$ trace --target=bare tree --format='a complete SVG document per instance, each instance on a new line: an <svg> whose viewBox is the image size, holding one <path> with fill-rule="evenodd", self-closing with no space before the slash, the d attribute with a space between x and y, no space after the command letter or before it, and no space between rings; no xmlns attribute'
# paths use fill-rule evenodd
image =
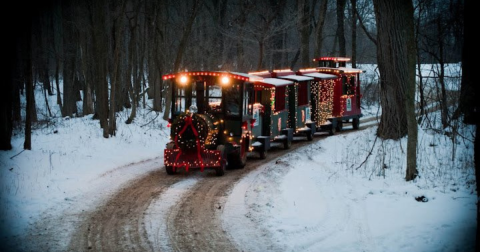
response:
<svg viewBox="0 0 480 252"><path fill-rule="evenodd" d="M75 84L74 77L75 79L75 69L76 47L76 34L74 22L74 4L73 0L67 0L62 2L63 35L63 96L63 106L61 107L62 115L65 116L72 116L77 113L75 90L74 86Z"/></svg>
<svg viewBox="0 0 480 252"><path fill-rule="evenodd" d="M480 134L480 100L479 98L480 90L479 86L476 82L476 77L475 73L476 69L476 56L479 52L479 48L475 43L476 31L477 29L475 21L476 21L476 16L474 4L472 0L465 0L464 31L463 49L462 58L462 70L461 93L461 98L459 104L459 111L464 115L464 123L476 125L476 130L474 144L474 151L475 173L477 184L476 190L478 196L479 190L478 181L480 181L480 142L479 138ZM480 247L480 230L477 225L476 234L477 232L476 251L479 251ZM480 221L480 207L477 207L477 223ZM478 206L480 202L479 198L477 198L477 206Z"/></svg>
<svg viewBox="0 0 480 252"><path fill-rule="evenodd" d="M417 126L415 116L415 54L415 44L413 19L413 5L411 1L399 0L386 1L380 0L374 0L374 4L378 31L378 48L377 53L380 76L382 113L380 122L377 133L381 137L385 139L398 139L408 134L406 180L412 180L417 176L416 161L417 137Z"/></svg>
<svg viewBox="0 0 480 252"><path fill-rule="evenodd" d="M178 48L173 68L173 72L177 72L179 69L183 58L187 43L188 36L190 35L195 19L201 6L201 0L193 0L190 14L182 35ZM171 106L171 96L172 90L171 86L167 87L166 100L166 105L165 112L163 117L166 121L169 117L169 113Z"/></svg>
<svg viewBox="0 0 480 252"><path fill-rule="evenodd" d="M338 42L339 47L338 56L346 56L346 44L344 27L345 11L346 0L337 0L337 7L336 11L337 15L337 25L336 38Z"/></svg>
<svg viewBox="0 0 480 252"><path fill-rule="evenodd" d="M356 8L357 4L357 0L351 0L351 17L352 15L351 34L352 34L351 41L352 52L351 57L352 67L356 69L357 57L357 19L357 12Z"/></svg>
<svg viewBox="0 0 480 252"><path fill-rule="evenodd" d="M32 68L32 27L30 22L27 26L25 33L24 47L25 53L25 57L24 61L25 65L24 72L25 79L26 93L26 101L27 99L26 107L25 132L24 149L31 150L31 137L32 117L32 113L34 113L34 105L33 101L34 97L34 88Z"/></svg>
<svg viewBox="0 0 480 252"><path fill-rule="evenodd" d="M319 6L319 10L318 12L319 14L317 22L315 24L315 53L314 57L318 57L322 56L321 53L323 42L323 31L325 22L328 3L328 0L321 0Z"/></svg>
<svg viewBox="0 0 480 252"><path fill-rule="evenodd" d="M310 39L311 27L310 23L311 17L310 8L309 4L307 0L297 0L298 12L298 19L297 23L300 36L300 47L301 63L301 67L308 67L309 63L310 63L311 59L309 51L310 47Z"/></svg>

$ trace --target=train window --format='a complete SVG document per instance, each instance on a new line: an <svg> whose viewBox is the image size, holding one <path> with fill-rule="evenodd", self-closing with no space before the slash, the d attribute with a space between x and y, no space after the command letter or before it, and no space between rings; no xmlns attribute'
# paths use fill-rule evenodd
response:
<svg viewBox="0 0 480 252"><path fill-rule="evenodd" d="M345 76L342 77L343 89L343 94L346 95L351 95L355 93L355 78L356 77L352 76L349 78L348 78Z"/></svg>
<svg viewBox="0 0 480 252"><path fill-rule="evenodd" d="M221 112L222 112L221 104L222 96L221 87L218 85L212 85L208 86L207 94L208 100L208 109L211 109L209 110L216 113Z"/></svg>
<svg viewBox="0 0 480 252"><path fill-rule="evenodd" d="M253 84L249 83L245 83L244 86L243 106L243 115L247 115L252 114L252 110L251 106L249 107L250 104L252 104L253 96L252 98L253 92Z"/></svg>
<svg viewBox="0 0 480 252"><path fill-rule="evenodd" d="M224 94L225 94L224 98L225 104L226 114L232 116L239 116L240 114L240 106L242 105L241 100L241 94L240 85L238 84L233 84L229 87L224 89Z"/></svg>
<svg viewBox="0 0 480 252"><path fill-rule="evenodd" d="M355 78L356 77L352 76L350 78L350 87L352 90L352 94L353 92L353 90L355 86Z"/></svg>
<svg viewBox="0 0 480 252"><path fill-rule="evenodd" d="M262 99L262 91L260 90L256 90L255 92L254 103L261 103Z"/></svg>
<svg viewBox="0 0 480 252"><path fill-rule="evenodd" d="M342 94L344 95L348 94L348 80L346 76L342 76L342 85L343 89L341 90L343 90Z"/></svg>
<svg viewBox="0 0 480 252"><path fill-rule="evenodd" d="M176 113L180 113L184 112L192 105L193 105L197 106L196 91L197 90L192 90L192 86L191 85L188 85L184 86L177 86L175 89L175 105L174 112Z"/></svg>
<svg viewBox="0 0 480 252"><path fill-rule="evenodd" d="M281 111L285 109L285 102L286 86L280 86L282 87L277 87L275 90L275 112Z"/></svg>
<svg viewBox="0 0 480 252"><path fill-rule="evenodd" d="M308 83L305 81L301 82L300 82L298 86L298 104L299 106L304 105L308 105Z"/></svg>

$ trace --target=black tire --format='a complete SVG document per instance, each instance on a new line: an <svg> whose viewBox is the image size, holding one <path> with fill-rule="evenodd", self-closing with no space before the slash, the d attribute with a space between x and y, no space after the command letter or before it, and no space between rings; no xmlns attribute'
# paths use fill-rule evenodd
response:
<svg viewBox="0 0 480 252"><path fill-rule="evenodd" d="M245 148L244 152L243 150L243 156L242 154L242 150L240 150L240 155L239 153L237 167L240 168L244 168L246 166L247 160L247 152L246 148L249 148L246 146L241 146ZM242 144L245 145L245 144L246 143Z"/></svg>
<svg viewBox="0 0 480 252"><path fill-rule="evenodd" d="M266 159L267 156L267 152L264 147L261 147L258 152L259 154L260 159Z"/></svg>
<svg viewBox="0 0 480 252"><path fill-rule="evenodd" d="M335 135L336 131L336 129L337 128L333 127L333 124L330 128L329 133L329 135Z"/></svg>
<svg viewBox="0 0 480 252"><path fill-rule="evenodd" d="M338 132L342 131L343 127L343 121L341 120L339 120L337 121L336 132Z"/></svg>
<svg viewBox="0 0 480 252"><path fill-rule="evenodd" d="M308 141L312 141L313 139L313 135L315 135L311 132L313 131L311 130L306 133L307 139Z"/></svg>
<svg viewBox="0 0 480 252"><path fill-rule="evenodd" d="M217 177L218 176L223 176L225 174L226 166L227 161L225 157L225 147L224 145L220 145L216 148L221 152L221 165L215 169Z"/></svg>
<svg viewBox="0 0 480 252"><path fill-rule="evenodd" d="M165 168L168 175L174 175L176 173L175 169L171 166L166 166Z"/></svg>
<svg viewBox="0 0 480 252"><path fill-rule="evenodd" d="M356 130L359 129L360 122L359 118L353 118L352 123L353 130L354 129Z"/></svg>
<svg viewBox="0 0 480 252"><path fill-rule="evenodd" d="M290 149L292 142L288 137L284 140L284 149Z"/></svg>

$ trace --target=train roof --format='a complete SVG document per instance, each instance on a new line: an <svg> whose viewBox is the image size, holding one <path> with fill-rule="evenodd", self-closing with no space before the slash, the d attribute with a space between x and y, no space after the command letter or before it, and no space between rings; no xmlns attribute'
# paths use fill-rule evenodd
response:
<svg viewBox="0 0 480 252"><path fill-rule="evenodd" d="M292 80L297 81L302 81L313 80L313 78L311 77L299 75L288 75L284 76L279 76L279 78Z"/></svg>
<svg viewBox="0 0 480 252"><path fill-rule="evenodd" d="M318 79L335 79L339 77L337 76L332 74L320 73L317 72L313 73L306 73L303 75L311 77Z"/></svg>
<svg viewBox="0 0 480 252"><path fill-rule="evenodd" d="M170 74L163 75L163 80L165 80L175 78L181 76L224 76L228 77L245 81L250 81L252 82L257 81L263 79L262 77L257 76L244 73L235 72L221 71L195 71L191 72L181 72Z"/></svg>
<svg viewBox="0 0 480 252"><path fill-rule="evenodd" d="M260 80L255 81L255 84L258 84L269 87L277 87L289 85L293 84L293 82L285 79L273 78L263 78Z"/></svg>
<svg viewBox="0 0 480 252"><path fill-rule="evenodd" d="M365 70L354 68L340 67L336 68L328 67L317 67L316 69L320 71L329 72L337 74L342 73L363 73L364 71Z"/></svg>

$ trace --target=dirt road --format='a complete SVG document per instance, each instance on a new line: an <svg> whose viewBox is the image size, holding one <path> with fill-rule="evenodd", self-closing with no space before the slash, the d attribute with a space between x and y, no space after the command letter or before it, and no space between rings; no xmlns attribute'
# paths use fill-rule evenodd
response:
<svg viewBox="0 0 480 252"><path fill-rule="evenodd" d="M246 167L242 169L228 170L224 176L218 178L213 170L184 172L171 176L167 175L164 169L161 165L156 169L131 181L120 189L107 196L98 196L98 202L93 209L81 210L82 199L73 204L69 212L59 216L48 216L36 225L36 231L32 237L32 247L28 250L61 251L240 251L230 234L223 229L221 218L227 197L238 181L263 164L279 158L287 153L283 148L273 148L263 161L254 155L250 156ZM158 200L167 194L174 194L179 191L174 187L188 180L192 181L188 190L184 190L178 200L169 203ZM262 237L262 246L275 250L275 243L270 241L264 230L258 230L253 227L249 229L249 236ZM290 149L293 150L312 143L308 141L297 139ZM153 204L165 204L161 211L152 212L148 209ZM313 141L320 141L324 136L316 136ZM340 134L349 133L349 129Z"/></svg>

